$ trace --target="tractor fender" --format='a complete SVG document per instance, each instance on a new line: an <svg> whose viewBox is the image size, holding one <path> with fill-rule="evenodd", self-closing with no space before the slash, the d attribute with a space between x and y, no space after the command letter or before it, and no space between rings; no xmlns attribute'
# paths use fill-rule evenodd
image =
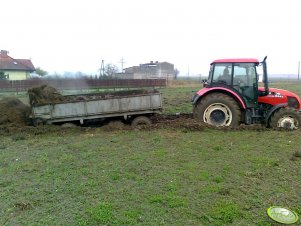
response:
<svg viewBox="0 0 301 226"><path fill-rule="evenodd" d="M199 100L200 100L205 96L209 94L218 92L226 94L230 96L236 100L241 108L244 109L246 109L246 105L244 101L237 93L232 90L225 87L213 87L209 88L204 88L198 91L192 98L192 104L195 106Z"/></svg>
<svg viewBox="0 0 301 226"><path fill-rule="evenodd" d="M269 110L265 119L265 126L267 127L271 116L274 112L281 108L285 107L289 104L285 103L282 103L284 104L278 104L274 106Z"/></svg>

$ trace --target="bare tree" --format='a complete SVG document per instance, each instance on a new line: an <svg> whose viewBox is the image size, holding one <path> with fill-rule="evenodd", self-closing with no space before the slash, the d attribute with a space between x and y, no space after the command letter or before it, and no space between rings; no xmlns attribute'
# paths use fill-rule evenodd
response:
<svg viewBox="0 0 301 226"><path fill-rule="evenodd" d="M110 64L106 64L104 71L106 77L111 78L117 73L118 73L118 67L116 65Z"/></svg>

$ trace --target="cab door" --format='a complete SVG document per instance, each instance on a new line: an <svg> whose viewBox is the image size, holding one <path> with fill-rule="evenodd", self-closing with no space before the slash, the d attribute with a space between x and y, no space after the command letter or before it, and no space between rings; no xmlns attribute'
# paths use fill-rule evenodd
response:
<svg viewBox="0 0 301 226"><path fill-rule="evenodd" d="M246 103L247 107L257 107L258 105L258 85L257 78L256 67L254 63L234 63L233 70L233 88L235 88L243 97Z"/></svg>

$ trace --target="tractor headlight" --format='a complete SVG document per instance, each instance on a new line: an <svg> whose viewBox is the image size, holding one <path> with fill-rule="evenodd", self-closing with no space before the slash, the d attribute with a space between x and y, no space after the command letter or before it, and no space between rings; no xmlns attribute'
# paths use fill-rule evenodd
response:
<svg viewBox="0 0 301 226"><path fill-rule="evenodd" d="M294 97L289 97L287 98L288 100L288 106L294 108L296 108L296 110L299 106L298 100Z"/></svg>

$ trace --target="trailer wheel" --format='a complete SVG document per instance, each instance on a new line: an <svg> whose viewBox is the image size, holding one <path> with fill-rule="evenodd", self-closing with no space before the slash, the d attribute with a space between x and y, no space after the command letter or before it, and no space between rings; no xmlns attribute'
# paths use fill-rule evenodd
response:
<svg viewBox="0 0 301 226"><path fill-rule="evenodd" d="M301 115L296 109L288 107L284 107L286 108L282 108L277 111L271 116L270 123L270 127L273 128L281 128L288 129L292 130L300 128L301 122Z"/></svg>
<svg viewBox="0 0 301 226"><path fill-rule="evenodd" d="M152 123L150 119L148 117L144 116L139 116L137 117L132 121L131 126L133 129L141 129L145 128L150 127Z"/></svg>
<svg viewBox="0 0 301 226"><path fill-rule="evenodd" d="M232 98L227 95L219 93L213 93L215 94L210 94L197 103L197 104L194 108L194 117L203 123L218 127L220 126L233 127L238 127L241 121L241 111L236 101Z"/></svg>
<svg viewBox="0 0 301 226"><path fill-rule="evenodd" d="M33 121L33 125L36 127L44 124L43 120L40 118L34 118Z"/></svg>

